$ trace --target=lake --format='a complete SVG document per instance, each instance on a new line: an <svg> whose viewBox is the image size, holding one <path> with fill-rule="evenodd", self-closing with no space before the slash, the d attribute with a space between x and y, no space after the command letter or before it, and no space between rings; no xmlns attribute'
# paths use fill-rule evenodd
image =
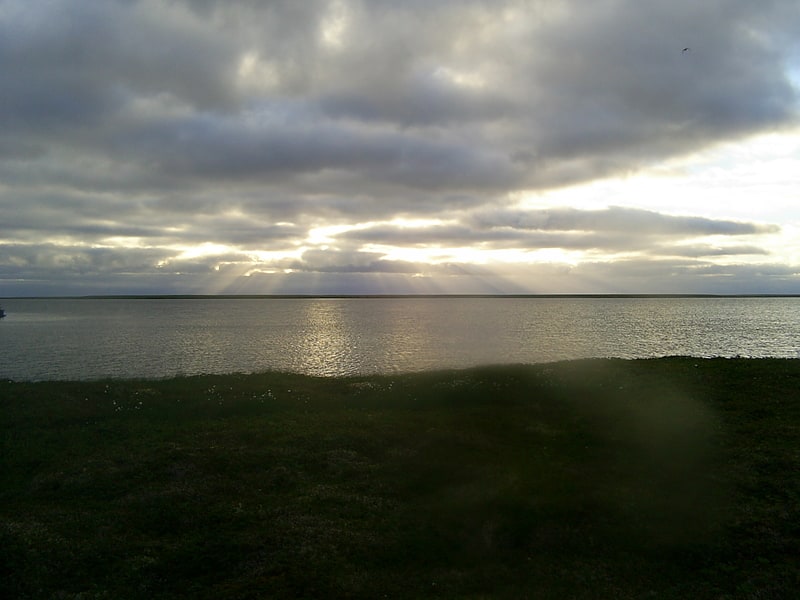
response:
<svg viewBox="0 0 800 600"><path fill-rule="evenodd" d="M183 299L7 299L1 303L9 315L0 322L0 377L17 380L35 380L166 377L181 374L252 372L279 370L326 376L404 372L503 363L534 363L593 357L641 358L674 355L707 356L800 357L800 298L699 298L531 297L269 298L225 298Z"/></svg>

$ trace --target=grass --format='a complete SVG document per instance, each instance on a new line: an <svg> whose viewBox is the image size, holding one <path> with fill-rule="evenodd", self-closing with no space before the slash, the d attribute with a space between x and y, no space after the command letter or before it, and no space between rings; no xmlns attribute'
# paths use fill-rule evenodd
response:
<svg viewBox="0 0 800 600"><path fill-rule="evenodd" d="M800 583L800 360L670 358L638 361L595 360L531 366L503 366L422 374L328 379L277 373L128 381L0 383L0 594L16 598L730 598L792 598Z"/></svg>

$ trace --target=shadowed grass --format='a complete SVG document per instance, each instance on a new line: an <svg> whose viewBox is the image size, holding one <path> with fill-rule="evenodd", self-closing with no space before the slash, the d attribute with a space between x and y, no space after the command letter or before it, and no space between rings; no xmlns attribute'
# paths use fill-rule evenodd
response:
<svg viewBox="0 0 800 600"><path fill-rule="evenodd" d="M286 374L208 376L149 381L0 383L2 462L0 477L0 593L15 598L400 598L788 598L800 587L800 482L800 361L673 358L642 361L590 361L392 376L328 379Z"/></svg>

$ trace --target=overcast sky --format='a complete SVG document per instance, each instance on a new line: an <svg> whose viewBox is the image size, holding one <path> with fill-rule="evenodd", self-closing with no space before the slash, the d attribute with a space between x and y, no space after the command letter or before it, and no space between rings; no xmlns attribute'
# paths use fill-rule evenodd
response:
<svg viewBox="0 0 800 600"><path fill-rule="evenodd" d="M795 0L473 0L194 0L0 0L0 296L179 293L800 293L800 4Z"/></svg>

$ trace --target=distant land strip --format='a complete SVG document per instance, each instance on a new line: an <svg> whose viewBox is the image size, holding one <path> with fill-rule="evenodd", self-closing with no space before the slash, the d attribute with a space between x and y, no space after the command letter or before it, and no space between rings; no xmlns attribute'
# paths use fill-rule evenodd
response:
<svg viewBox="0 0 800 600"><path fill-rule="evenodd" d="M116 299L139 300L170 299L316 299L363 299L446 298L528 298L532 299L541 298L591 298L595 299L610 298L756 298L799 298L800 294L650 294L646 293L636 294L611 294L587 293L585 294L242 294L152 294L130 295L94 295L72 296L9 296L1 299L54 299L95 300Z"/></svg>

